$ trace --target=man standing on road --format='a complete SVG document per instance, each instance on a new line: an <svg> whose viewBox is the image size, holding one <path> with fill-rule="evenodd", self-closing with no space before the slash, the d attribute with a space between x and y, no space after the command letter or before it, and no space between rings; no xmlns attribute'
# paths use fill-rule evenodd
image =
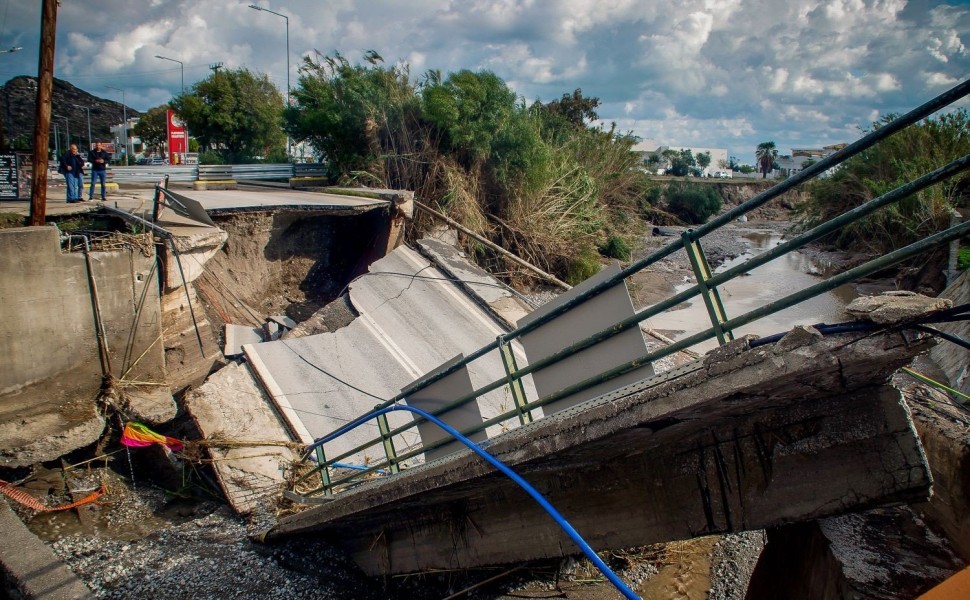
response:
<svg viewBox="0 0 970 600"><path fill-rule="evenodd" d="M71 144L69 151L64 154L60 157L58 172L64 175L67 186L67 203L75 203L83 201L83 192L84 160L79 153L76 144Z"/></svg>
<svg viewBox="0 0 970 600"><path fill-rule="evenodd" d="M101 142L96 142L94 150L89 151L88 160L91 164L91 180L88 200L93 200L96 182L100 180L101 193L100 198L102 202L106 200L105 190L106 167L112 156L104 150Z"/></svg>

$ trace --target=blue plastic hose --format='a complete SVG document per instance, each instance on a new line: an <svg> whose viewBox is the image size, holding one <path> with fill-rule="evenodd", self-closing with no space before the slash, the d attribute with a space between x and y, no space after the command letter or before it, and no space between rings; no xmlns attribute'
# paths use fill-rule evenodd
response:
<svg viewBox="0 0 970 600"><path fill-rule="evenodd" d="M536 501L554 520L624 597L631 600L641 600L606 564L571 525L542 495L525 480L510 468L453 428L436 417L418 408L402 405L392 405L360 417L310 445L308 451L328 442L354 429L369 420L392 411L404 410L417 414L433 423L451 435L513 481Z"/></svg>

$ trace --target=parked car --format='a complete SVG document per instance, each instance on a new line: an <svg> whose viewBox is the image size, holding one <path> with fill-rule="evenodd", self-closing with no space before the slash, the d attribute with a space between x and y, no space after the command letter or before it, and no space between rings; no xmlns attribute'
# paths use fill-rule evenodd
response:
<svg viewBox="0 0 970 600"><path fill-rule="evenodd" d="M150 157L148 164L151 166L157 166L170 164L167 158L159 157Z"/></svg>
<svg viewBox="0 0 970 600"><path fill-rule="evenodd" d="M150 159L147 157L142 156L144 157L139 157L135 162L136 165L145 165L149 164Z"/></svg>
<svg viewBox="0 0 970 600"><path fill-rule="evenodd" d="M729 178L729 176L727 172L723 171L718 171L714 174L716 178Z"/></svg>

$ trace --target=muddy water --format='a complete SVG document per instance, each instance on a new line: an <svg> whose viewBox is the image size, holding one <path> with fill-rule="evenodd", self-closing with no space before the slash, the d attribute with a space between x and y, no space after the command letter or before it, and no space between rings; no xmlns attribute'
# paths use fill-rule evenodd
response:
<svg viewBox="0 0 970 600"><path fill-rule="evenodd" d="M739 316L820 282L829 275L822 267L800 252L793 252L769 262L720 286L719 290L728 318ZM736 337L747 334L763 336L786 331L797 325L841 322L846 320L842 308L858 295L852 285L845 285L831 291L737 329L734 333ZM680 339L709 328L711 323L702 299L698 295L684 308L663 313L648 320L648 325L656 329L672 331L674 339ZM746 253L719 266L714 272L722 272L780 244L784 240L779 234L771 232L751 232L743 237L750 247ZM697 350L705 351L717 346L717 341L713 339L693 347ZM693 286L692 282L677 286L677 294Z"/></svg>

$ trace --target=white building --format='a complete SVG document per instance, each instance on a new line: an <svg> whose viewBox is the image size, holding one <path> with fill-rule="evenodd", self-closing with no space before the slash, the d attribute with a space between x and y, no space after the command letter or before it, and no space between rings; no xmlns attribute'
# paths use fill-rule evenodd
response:
<svg viewBox="0 0 970 600"><path fill-rule="evenodd" d="M702 176L712 177L720 171L730 177L732 172L729 166L727 149L719 148L662 146L652 139L644 139L633 147L633 151L638 153L645 166L651 157L662 155L665 151L670 150L678 153L689 149L695 159L700 153L709 153L711 158L709 165L702 170ZM663 174L665 167L662 163L657 174Z"/></svg>
<svg viewBox="0 0 970 600"><path fill-rule="evenodd" d="M797 173L805 168L806 163L811 164L819 161L831 155L845 147L846 143L841 143L814 149L797 148L793 148L791 156L782 156L778 157L777 162L782 173L789 177Z"/></svg>

